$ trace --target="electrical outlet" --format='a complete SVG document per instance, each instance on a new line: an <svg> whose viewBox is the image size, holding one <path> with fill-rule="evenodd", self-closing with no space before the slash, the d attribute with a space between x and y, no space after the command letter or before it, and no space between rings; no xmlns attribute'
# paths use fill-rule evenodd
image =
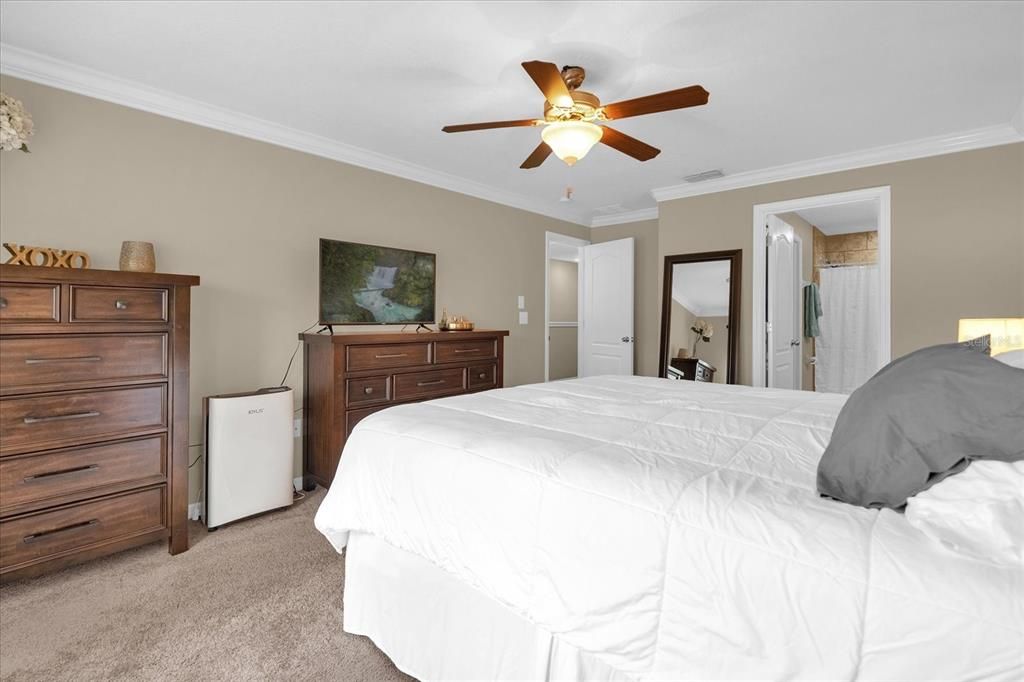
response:
<svg viewBox="0 0 1024 682"><path fill-rule="evenodd" d="M302 425L302 419L301 418L293 420L293 438L301 438L303 434Z"/></svg>
<svg viewBox="0 0 1024 682"><path fill-rule="evenodd" d="M519 311L519 324L524 325L528 324L528 311Z"/></svg>

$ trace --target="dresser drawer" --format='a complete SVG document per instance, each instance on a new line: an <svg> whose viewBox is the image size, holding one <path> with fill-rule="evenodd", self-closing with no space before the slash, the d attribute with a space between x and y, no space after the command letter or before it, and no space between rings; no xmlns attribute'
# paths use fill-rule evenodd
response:
<svg viewBox="0 0 1024 682"><path fill-rule="evenodd" d="M168 318L168 289L127 288L71 286L71 322L165 322Z"/></svg>
<svg viewBox="0 0 1024 682"><path fill-rule="evenodd" d="M0 459L0 514L20 505L35 503L63 496L79 494L106 486L136 482L140 485L158 483L165 479L165 461L166 437L162 434L152 437L56 451L35 455Z"/></svg>
<svg viewBox="0 0 1024 682"><path fill-rule="evenodd" d="M166 426L166 387L161 385L119 389L72 392L28 397L6 398L0 401L0 431L4 435L0 444L0 453L20 452L88 442Z"/></svg>
<svg viewBox="0 0 1024 682"><path fill-rule="evenodd" d="M19 565L85 549L89 546L160 529L166 526L164 511L164 488L160 487L100 500L82 503L64 508L0 522L0 569L9 569Z"/></svg>
<svg viewBox="0 0 1024 682"><path fill-rule="evenodd" d="M470 340L466 341L438 341L435 345L435 363L445 363L463 361L471 361L480 359L496 357L496 342L492 340Z"/></svg>
<svg viewBox="0 0 1024 682"><path fill-rule="evenodd" d="M468 368L468 385L470 390L477 390L496 386L496 364L490 363L491 364L473 365Z"/></svg>
<svg viewBox="0 0 1024 682"><path fill-rule="evenodd" d="M0 391L10 392L16 388L31 387L46 387L90 381L121 381L139 379L159 380L167 376L166 334L151 334L147 335L118 335L39 337L10 337L0 339L0 375L3 381Z"/></svg>
<svg viewBox="0 0 1024 682"><path fill-rule="evenodd" d="M60 287L56 284L21 284L1 283L0 288L0 323L23 323L58 322L60 318Z"/></svg>
<svg viewBox="0 0 1024 682"><path fill-rule="evenodd" d="M399 344L352 346L347 346L347 371L355 371L373 369L394 368L430 364L430 345L426 343L407 343Z"/></svg>
<svg viewBox="0 0 1024 682"><path fill-rule="evenodd" d="M355 427L361 420L370 415L388 407L387 405L382 405L377 407L355 410L351 410L346 413L345 418L346 437L350 435Z"/></svg>
<svg viewBox="0 0 1024 682"><path fill-rule="evenodd" d="M359 406L377 404L389 401L388 380L387 376L370 377L346 380L346 405L351 406Z"/></svg>
<svg viewBox="0 0 1024 682"><path fill-rule="evenodd" d="M395 400L419 399L426 399L463 392L466 386L464 368L453 368L403 374L395 374L394 379L394 394Z"/></svg>

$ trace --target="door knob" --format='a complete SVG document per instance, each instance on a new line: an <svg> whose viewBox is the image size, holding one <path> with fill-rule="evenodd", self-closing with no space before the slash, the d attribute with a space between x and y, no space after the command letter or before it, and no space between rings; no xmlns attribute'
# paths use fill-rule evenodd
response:
<svg viewBox="0 0 1024 682"><path fill-rule="evenodd" d="M633 342L635 341L635 337L625 336L621 338L621 342L628 343Z"/></svg>
<svg viewBox="0 0 1024 682"><path fill-rule="evenodd" d="M800 341L795 339L793 340L791 340L790 345L793 347L799 346L800 345Z"/></svg>

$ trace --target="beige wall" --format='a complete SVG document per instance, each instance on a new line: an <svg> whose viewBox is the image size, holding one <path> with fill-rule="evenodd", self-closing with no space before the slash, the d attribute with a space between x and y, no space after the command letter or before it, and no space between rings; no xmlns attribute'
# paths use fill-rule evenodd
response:
<svg viewBox="0 0 1024 682"><path fill-rule="evenodd" d="M549 275L549 320L555 322L578 322L578 264L574 262L555 260L550 260L548 269ZM550 339L549 348L549 379L554 380L577 377L578 359L577 328L554 327L549 330Z"/></svg>
<svg viewBox="0 0 1024 682"><path fill-rule="evenodd" d="M892 186L892 349L894 358L926 345L956 340L958 318L1024 316L1024 143L1003 146L865 168L664 202L659 205L659 251L660 255L743 248L743 270L739 368L740 383L751 383L751 262L753 205L883 185Z"/></svg>
<svg viewBox="0 0 1024 682"><path fill-rule="evenodd" d="M669 338L668 359L679 357L680 349L687 351L688 357L693 347L695 335L691 330L697 319L693 313L673 298L671 302L671 316L669 322Z"/></svg>
<svg viewBox="0 0 1024 682"><path fill-rule="evenodd" d="M556 327L550 329L549 379L553 381L564 379L575 378L578 374L578 328L564 327Z"/></svg>
<svg viewBox="0 0 1024 682"><path fill-rule="evenodd" d="M589 238L593 244L630 237L634 238L635 255L634 320L635 349L634 366L635 374L643 376L659 376L658 359L660 344L660 310L659 273L663 262L659 254L658 243L658 220L650 220L592 229Z"/></svg>
<svg viewBox="0 0 1024 682"><path fill-rule="evenodd" d="M709 342L701 342L697 348L697 357L712 365L716 370L713 380L716 383L726 384L728 372L728 315L719 317L708 317L702 318L712 325L714 332Z"/></svg>
<svg viewBox="0 0 1024 682"><path fill-rule="evenodd" d="M545 230L587 237L586 228L417 183L15 79L0 78L2 90L23 101L37 125L29 154L4 152L0 157L0 223L3 241L85 250L97 268L116 268L121 240L154 241L159 271L200 275L203 283L193 292L191 398L192 443L200 442L201 396L278 384L300 331L317 320L317 238L325 237L436 252L438 272L437 307L468 316L481 327L507 329L505 375L507 385L543 381L543 325ZM301 352L287 382L296 389L296 408L301 406ZM533 323L519 326L516 296L524 294Z"/></svg>
<svg viewBox="0 0 1024 682"><path fill-rule="evenodd" d="M574 262L557 260L549 260L549 320L557 322L577 322L578 306L578 264Z"/></svg>

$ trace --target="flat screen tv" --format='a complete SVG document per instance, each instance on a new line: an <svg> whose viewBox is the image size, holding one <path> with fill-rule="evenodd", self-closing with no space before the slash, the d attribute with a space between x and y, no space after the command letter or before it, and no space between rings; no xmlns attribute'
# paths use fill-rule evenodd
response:
<svg viewBox="0 0 1024 682"><path fill-rule="evenodd" d="M319 309L320 323L326 325L351 325L433 323L435 318L436 255L394 248L353 243L321 238L320 243L319 284Z"/></svg>

